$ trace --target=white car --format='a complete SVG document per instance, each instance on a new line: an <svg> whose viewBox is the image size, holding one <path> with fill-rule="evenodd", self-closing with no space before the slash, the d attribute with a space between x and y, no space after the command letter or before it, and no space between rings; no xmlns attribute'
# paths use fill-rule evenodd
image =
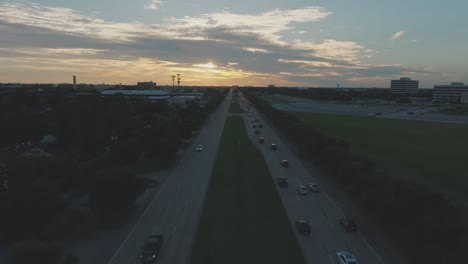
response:
<svg viewBox="0 0 468 264"><path fill-rule="evenodd" d="M358 264L358 262L354 256L351 253L347 252L337 252L337 256L340 264Z"/></svg>
<svg viewBox="0 0 468 264"><path fill-rule="evenodd" d="M202 145L198 145L196 148L197 153L198 152L201 152L203 150L203 146Z"/></svg>
<svg viewBox="0 0 468 264"><path fill-rule="evenodd" d="M300 195L307 195L308 191L308 188L307 187L303 185L299 185L297 189Z"/></svg>

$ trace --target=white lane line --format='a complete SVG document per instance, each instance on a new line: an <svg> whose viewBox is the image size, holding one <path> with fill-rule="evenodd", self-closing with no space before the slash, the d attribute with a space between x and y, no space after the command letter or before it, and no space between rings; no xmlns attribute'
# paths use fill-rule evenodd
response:
<svg viewBox="0 0 468 264"><path fill-rule="evenodd" d="M171 234L174 234L177 228L177 226L174 226L174 227Z"/></svg>
<svg viewBox="0 0 468 264"><path fill-rule="evenodd" d="M155 225L156 226L153 228L152 232L153 234L158 227L158 225Z"/></svg>
<svg viewBox="0 0 468 264"><path fill-rule="evenodd" d="M163 185L157 194L150 203L146 209L143 214L134 226L127 236L108 263L108 264L112 263L115 258L118 254L124 245L128 240L133 233L136 228L144 217L151 207L153 203L157 198L165 187L167 181L165 181Z"/></svg>
<svg viewBox="0 0 468 264"><path fill-rule="evenodd" d="M345 216L345 215L340 209L333 201L325 191L322 191L322 192L325 196L334 206L339 212L344 218Z"/></svg>
<svg viewBox="0 0 468 264"><path fill-rule="evenodd" d="M335 262L331 256L329 255L327 255L332 263L335 264Z"/></svg>
<svg viewBox="0 0 468 264"><path fill-rule="evenodd" d="M298 200L299 202L300 199L296 194L296 200Z"/></svg>
<svg viewBox="0 0 468 264"><path fill-rule="evenodd" d="M361 232L358 232L360 237L362 238L362 239L373 252L375 254L382 264L386 264L385 263L381 258L377 252L375 250L365 238L362 234Z"/></svg>

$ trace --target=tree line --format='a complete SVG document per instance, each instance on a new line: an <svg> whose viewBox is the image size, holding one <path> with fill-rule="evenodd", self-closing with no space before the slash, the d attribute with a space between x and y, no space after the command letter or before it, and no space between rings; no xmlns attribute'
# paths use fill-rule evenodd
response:
<svg viewBox="0 0 468 264"><path fill-rule="evenodd" d="M98 94L77 95L68 91L59 91L45 95L29 91L20 91L0 96L0 122L4 125L0 131L0 161L8 182L8 189L0 189L0 244L11 245L12 256L8 263L18 263L14 252L44 250L57 257L55 262L51 261L46 263L74 263L57 245L97 229L123 223L133 211L134 201L145 189L149 182L138 175L143 169L158 170L170 167L176 160L180 149L184 148L194 133L225 97L227 90L207 89L204 96L208 103L203 107L194 103L184 107L170 105L166 102L155 102L128 98L121 96L102 97ZM34 148L41 150L46 155L25 155Z"/></svg>

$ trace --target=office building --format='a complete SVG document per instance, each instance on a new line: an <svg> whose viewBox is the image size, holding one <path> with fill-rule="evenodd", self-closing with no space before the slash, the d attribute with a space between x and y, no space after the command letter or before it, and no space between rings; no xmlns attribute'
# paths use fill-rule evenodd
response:
<svg viewBox="0 0 468 264"><path fill-rule="evenodd" d="M468 85L464 85L464 83L460 82L453 82L449 85L436 85L434 86L433 95L433 102L446 103L467 103L466 100L466 95L468 92Z"/></svg>
<svg viewBox="0 0 468 264"><path fill-rule="evenodd" d="M401 78L398 80L391 80L391 92L394 94L408 95L417 94L418 92L419 85L419 81L417 80L411 80L411 78Z"/></svg>

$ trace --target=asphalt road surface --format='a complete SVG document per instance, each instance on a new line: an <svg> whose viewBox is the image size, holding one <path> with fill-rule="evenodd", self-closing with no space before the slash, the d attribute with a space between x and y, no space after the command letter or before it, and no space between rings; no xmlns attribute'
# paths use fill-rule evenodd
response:
<svg viewBox="0 0 468 264"><path fill-rule="evenodd" d="M167 179L162 185L144 213L119 246L107 264L122 264L139 263L139 257L140 249L151 234L162 234L164 238L164 245L157 263L177 264L188 263L190 256L205 196L217 153L218 147L231 99L232 93L229 93L216 112L212 114L201 130L199 134ZM195 147L200 144L204 147L203 152L196 152Z"/></svg>
<svg viewBox="0 0 468 264"><path fill-rule="evenodd" d="M374 246L365 237L361 232L349 233L345 232L339 223L339 219L345 215L336 205L334 201L330 199L325 190L315 193L310 192L305 196L300 195L297 190L297 186L309 182L318 182L314 178L305 168L300 161L287 147L280 139L273 129L266 123L260 115L256 114L259 121L264 126L261 130L261 135L255 135L251 120L246 114L244 118L249 136L254 143L258 146L262 153L281 198L297 237L307 263L320 264L339 263L336 253L340 251L347 251L352 253L360 263L381 264L389 264ZM295 226L295 221L299 219L309 220L311 227L311 234L309 237L299 234ZM287 177L289 181L289 188L279 188L276 183L276 179L281 176ZM280 161L284 159L288 160L290 167L286 168L281 167ZM271 142L278 144L278 150L276 151L270 149ZM257 138L261 136L265 137L265 144L259 144Z"/></svg>

